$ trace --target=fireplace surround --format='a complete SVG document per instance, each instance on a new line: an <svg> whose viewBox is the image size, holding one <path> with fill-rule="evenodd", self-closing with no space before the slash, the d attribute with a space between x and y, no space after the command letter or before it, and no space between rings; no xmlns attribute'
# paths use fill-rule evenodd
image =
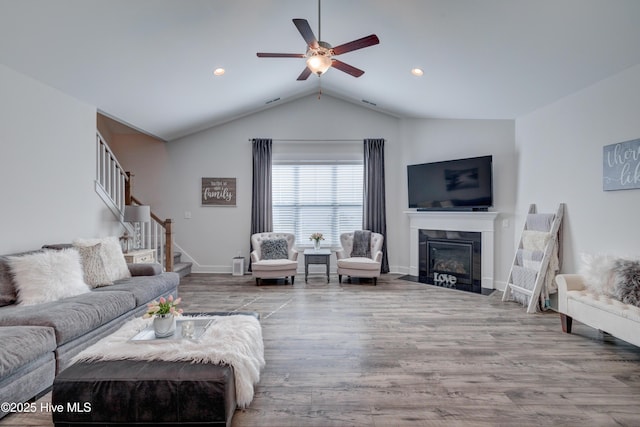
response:
<svg viewBox="0 0 640 427"><path fill-rule="evenodd" d="M495 222L499 212L429 211L406 211L409 218L409 252L410 256L409 275L418 278L420 274L419 269L419 238L420 230L437 230L447 232L473 232L480 233L480 285L482 293L487 293L494 289L494 246Z"/></svg>

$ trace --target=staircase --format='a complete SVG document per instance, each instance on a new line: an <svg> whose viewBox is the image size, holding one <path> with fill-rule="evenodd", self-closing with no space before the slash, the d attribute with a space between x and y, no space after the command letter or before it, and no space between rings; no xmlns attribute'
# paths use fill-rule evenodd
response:
<svg viewBox="0 0 640 427"><path fill-rule="evenodd" d="M95 188L98 194L127 231L131 234L132 226L124 221L124 210L126 205L145 205L133 196L133 175L123 169L102 136L98 131L96 135L97 149L97 162ZM163 220L151 211L151 221L142 224L141 234L142 248L156 248L156 262L162 264L164 270L169 272L174 271L179 273L182 278L191 273L191 263L181 261L181 254L173 252L173 242L172 219Z"/></svg>
<svg viewBox="0 0 640 427"><path fill-rule="evenodd" d="M173 256L174 260L173 265L173 271L178 273L181 279L182 278L191 274L192 264L191 262L181 262L181 256L182 256L181 252L174 252Z"/></svg>

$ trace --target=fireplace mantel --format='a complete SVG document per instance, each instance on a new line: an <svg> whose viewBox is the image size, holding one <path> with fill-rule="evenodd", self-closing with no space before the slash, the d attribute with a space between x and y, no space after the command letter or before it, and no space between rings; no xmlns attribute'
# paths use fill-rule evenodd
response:
<svg viewBox="0 0 640 427"><path fill-rule="evenodd" d="M419 276L419 229L434 230L481 232L482 257L481 264L482 276L481 287L488 289L494 289L494 244L495 222L499 212L470 212L448 211L405 211L410 220L410 257L409 274L413 276Z"/></svg>

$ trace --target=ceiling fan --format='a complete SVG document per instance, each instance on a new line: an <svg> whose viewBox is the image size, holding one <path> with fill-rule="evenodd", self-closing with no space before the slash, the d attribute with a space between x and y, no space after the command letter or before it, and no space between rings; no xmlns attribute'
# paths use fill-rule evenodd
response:
<svg viewBox="0 0 640 427"><path fill-rule="evenodd" d="M293 19L293 22L307 44L307 49L305 54L282 53L264 53L258 52L257 56L262 58L266 57L277 58L307 58L307 66L298 77L297 80L306 80L313 72L321 77L331 66L355 77L360 77L364 71L343 62L332 57L356 50L368 47L379 43L378 37L374 34L333 47L328 43L318 40L315 36L307 20L306 19ZM318 0L318 14L319 18L318 39L321 35L320 28L320 0Z"/></svg>

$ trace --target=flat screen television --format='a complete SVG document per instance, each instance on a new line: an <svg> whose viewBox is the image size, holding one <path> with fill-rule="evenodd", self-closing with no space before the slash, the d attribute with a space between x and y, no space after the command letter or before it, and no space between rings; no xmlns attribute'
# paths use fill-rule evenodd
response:
<svg viewBox="0 0 640 427"><path fill-rule="evenodd" d="M493 205L492 176L492 155L485 156L411 165L407 165L408 185L408 198L409 208L416 208L420 210L458 210L485 211Z"/></svg>

